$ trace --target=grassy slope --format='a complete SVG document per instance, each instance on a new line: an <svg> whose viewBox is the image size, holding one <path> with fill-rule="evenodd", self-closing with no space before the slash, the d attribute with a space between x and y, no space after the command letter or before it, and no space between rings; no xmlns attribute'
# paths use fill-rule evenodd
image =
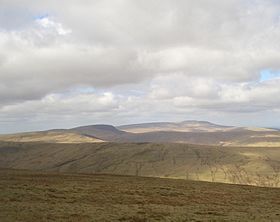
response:
<svg viewBox="0 0 280 222"><path fill-rule="evenodd" d="M248 186L232 185L213 183L153 178L101 175L56 174L22 171L0 170L0 222L27 221L101 221L214 221L279 221L280 195L280 189L272 188L263 188Z"/></svg>
<svg viewBox="0 0 280 222"><path fill-rule="evenodd" d="M32 143L0 143L0 167L7 168L27 169L49 171L88 173L107 173L112 174L176 178L230 183L247 184L262 186L280 187L280 148L260 148L224 147L204 146L181 144L152 144L148 143L132 144L104 143L82 144L54 144Z"/></svg>
<svg viewBox="0 0 280 222"><path fill-rule="evenodd" d="M46 131L42 132L22 133L17 134L5 135L1 135L0 137L0 141L4 141L23 142L31 142L62 143L87 143L104 142L101 140L96 138L83 135L71 132L61 131Z"/></svg>

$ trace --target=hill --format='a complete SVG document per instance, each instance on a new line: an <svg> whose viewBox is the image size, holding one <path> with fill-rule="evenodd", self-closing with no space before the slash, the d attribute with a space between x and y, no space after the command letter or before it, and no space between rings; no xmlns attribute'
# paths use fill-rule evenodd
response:
<svg viewBox="0 0 280 222"><path fill-rule="evenodd" d="M219 125L205 121L198 121L192 120L190 121L186 121L174 123L172 122L167 122L149 123L126 125L117 127L117 128L131 134L124 134L122 140L128 142L143 142L166 143L186 143L212 145L233 146L242 146L255 147L259 146L276 147L280 147L280 131L275 129L263 128L243 127L225 126Z"/></svg>
<svg viewBox="0 0 280 222"><path fill-rule="evenodd" d="M207 121L202 121L188 120L190 121L176 122L163 122L147 123L135 124L119 126L117 128L124 131L134 133L140 133L164 131L187 132L222 132L237 129L237 127L225 126L214 124Z"/></svg>
<svg viewBox="0 0 280 222"><path fill-rule="evenodd" d="M25 133L10 135L0 135L0 141L29 142L39 141L40 142L69 143L86 142L100 142L105 141L123 143L141 143L145 142L156 143L186 143L210 145L229 146L241 146L256 147L260 146L271 147L280 147L280 131L275 129L223 126L204 121L183 121L185 122L173 123L156 123L136 124L116 127L109 125L95 125L83 126L70 129L54 130L29 133Z"/></svg>
<svg viewBox="0 0 280 222"><path fill-rule="evenodd" d="M84 126L73 128L69 130L68 131L84 135L96 137L100 138L107 141L116 141L118 140L127 133L120 130L119 130L113 126L109 125L91 125L87 126Z"/></svg>
<svg viewBox="0 0 280 222"><path fill-rule="evenodd" d="M8 135L4 135L0 136L0 141L4 141L25 142L37 142L56 143L88 143L103 142L103 140L97 138L92 136L88 136L83 134L80 134L63 130L52 130L50 131L37 132L25 133L21 133Z"/></svg>
<svg viewBox="0 0 280 222"><path fill-rule="evenodd" d="M91 221L111 222L116 221L205 221L280 221L279 213L280 203L279 199L280 189L254 187L250 186L230 185L225 184L154 178L103 175L47 173L24 171L0 170L0 220L3 222L26 221L78 221L82 222Z"/></svg>
<svg viewBox="0 0 280 222"><path fill-rule="evenodd" d="M40 143L25 143L3 142L0 145L0 168L26 169L43 171L81 173L99 173L156 177L176 178L229 183L244 184L273 187L280 187L280 148L223 147L219 146L204 146L185 144L169 144L133 143L94 143L72 144Z"/></svg>

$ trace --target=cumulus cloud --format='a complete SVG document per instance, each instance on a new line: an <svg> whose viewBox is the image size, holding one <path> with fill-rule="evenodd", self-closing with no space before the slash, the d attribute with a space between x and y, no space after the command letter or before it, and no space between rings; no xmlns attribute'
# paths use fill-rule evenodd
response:
<svg viewBox="0 0 280 222"><path fill-rule="evenodd" d="M279 12L280 6L276 0L263 1L259 0L201 0L197 1L185 0L167 0L141 1L121 0L67 1L1 0L0 19L0 120L8 129L0 129L4 132L16 130L19 122L28 129L44 128L51 118L60 118L62 125L67 125L70 118L73 125L88 122L111 122L116 124L155 120L175 120L201 117L216 120L215 115L225 117L223 121L230 121L234 115L241 118L236 124L242 124L247 122L239 116L248 113L257 118L258 124L272 125L261 113L267 112L279 113L280 102L277 96L279 92L279 80L275 74L273 79L261 81L260 77L263 70L271 70L276 74L280 69L280 19Z"/></svg>

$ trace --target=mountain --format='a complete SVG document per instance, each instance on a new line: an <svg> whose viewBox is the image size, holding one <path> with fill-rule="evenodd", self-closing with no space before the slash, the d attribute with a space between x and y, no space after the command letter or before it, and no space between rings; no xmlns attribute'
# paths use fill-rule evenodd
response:
<svg viewBox="0 0 280 222"><path fill-rule="evenodd" d="M91 125L87 126L84 126L73 128L67 131L73 132L84 135L89 136L91 136L99 138L103 140L110 141L116 141L125 134L127 134L127 133L120 130L111 125Z"/></svg>
<svg viewBox="0 0 280 222"><path fill-rule="evenodd" d="M203 121L185 121L178 123L154 123L138 124L115 127L110 125L95 125L83 126L70 129L62 129L0 136L0 168L28 169L33 170L84 173L99 173L172 178L199 180L215 182L235 183L264 186L280 187L280 131L270 129L223 126Z"/></svg>
<svg viewBox="0 0 280 222"><path fill-rule="evenodd" d="M280 147L280 133L278 132L255 131L243 129L237 130L222 132L188 132L166 131L159 131L143 133L136 133L126 134L121 137L121 141L126 142L143 142L166 143L188 143L206 145L232 146L250 146L255 147L259 146L276 147Z"/></svg>
<svg viewBox="0 0 280 222"><path fill-rule="evenodd" d="M62 142L66 143L91 142L101 142L136 143L150 142L151 143L186 143L206 145L233 146L244 146L255 147L259 146L274 147L280 147L280 131L274 129L262 128L223 126L204 121L193 121L187 121L174 123L170 122L153 123L135 124L115 127L110 125L95 125L83 126L70 129L55 130L29 133L25 133L10 135L4 135L0 136L0 141L8 141L31 142L35 141L48 142Z"/></svg>
<svg viewBox="0 0 280 222"><path fill-rule="evenodd" d="M262 148L238 147L203 146L199 145L180 144L124 143L93 143L71 144L41 143L25 143L3 142L0 145L0 168L24 169L55 172L109 174L160 177L229 183L253 185L273 187L280 187L280 149L264 147Z"/></svg>
<svg viewBox="0 0 280 222"><path fill-rule="evenodd" d="M215 124L206 121L202 121L188 120L190 121L176 122L178 123L168 122L144 123L140 124L125 125L117 127L119 129L127 132L136 133L156 132L161 131L166 131L171 132L169 131L182 132L222 132L236 129L238 127L223 126Z"/></svg>

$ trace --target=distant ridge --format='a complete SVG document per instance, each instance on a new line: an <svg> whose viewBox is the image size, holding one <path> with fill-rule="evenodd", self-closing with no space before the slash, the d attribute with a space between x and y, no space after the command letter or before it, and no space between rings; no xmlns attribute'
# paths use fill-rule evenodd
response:
<svg viewBox="0 0 280 222"><path fill-rule="evenodd" d="M138 133L143 132L166 131L197 132L221 131L223 131L227 129L236 129L236 127L228 126L224 126L212 123L207 121L187 120L186 121L178 122L163 122L145 123L126 125L118 126L118 129L123 130L129 132Z"/></svg>
<svg viewBox="0 0 280 222"><path fill-rule="evenodd" d="M117 126L102 124L82 126L69 129L58 129L27 133L23 133L8 135L0 135L0 141L35 142L68 143L79 143L88 142L92 143L99 142L138 143L184 143L204 145L233 146L248 146L255 147L259 146L264 147L280 147L280 131L269 128L245 127L223 126L206 121L188 120L187 121L177 122L163 122L145 123Z"/></svg>

